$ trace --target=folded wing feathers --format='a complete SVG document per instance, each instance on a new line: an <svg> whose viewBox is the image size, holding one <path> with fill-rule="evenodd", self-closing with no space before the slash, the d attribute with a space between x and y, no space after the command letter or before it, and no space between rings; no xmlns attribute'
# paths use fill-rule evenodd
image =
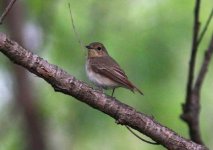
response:
<svg viewBox="0 0 213 150"><path fill-rule="evenodd" d="M111 59L109 60L113 62L113 64L107 64L110 65L106 67L102 61L104 61L103 57L101 60L99 58L99 63L96 62L96 63L91 65L91 66L96 73L102 74L102 75L107 77L114 81L115 81L121 84L122 86L127 88L133 91L134 93L134 90L138 91L139 93L143 95L143 93L128 80L128 78L125 73L120 67L115 60L110 57L108 57L104 59ZM94 62L96 61L94 60L93 60Z"/></svg>

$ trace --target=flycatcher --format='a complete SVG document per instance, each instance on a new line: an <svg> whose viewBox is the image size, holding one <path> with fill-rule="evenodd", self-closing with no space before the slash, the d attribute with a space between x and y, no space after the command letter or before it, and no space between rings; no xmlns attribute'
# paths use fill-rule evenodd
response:
<svg viewBox="0 0 213 150"><path fill-rule="evenodd" d="M113 96L115 88L122 87L126 88L132 91L132 92L136 91L143 95L143 94L134 84L129 81L127 76L124 71L120 68L119 64L110 56L109 55L106 49L102 43L96 42L91 43L86 47L88 50L88 54L86 64L86 72L90 80L98 87L105 89L113 89L112 93L112 97Z"/></svg>
<svg viewBox="0 0 213 150"><path fill-rule="evenodd" d="M112 95L113 96L115 88L122 87L126 88L132 91L132 92L136 91L143 95L143 94L134 84L129 81L127 76L124 71L120 68L119 64L111 57L109 55L106 49L102 43L96 42L91 43L85 47L88 49L88 53L86 65L86 72L90 80L97 86L101 88L106 89L113 88ZM151 142L146 140L142 138L132 131L129 127L125 125L128 130L138 138L145 142L152 144L159 144L157 143Z"/></svg>

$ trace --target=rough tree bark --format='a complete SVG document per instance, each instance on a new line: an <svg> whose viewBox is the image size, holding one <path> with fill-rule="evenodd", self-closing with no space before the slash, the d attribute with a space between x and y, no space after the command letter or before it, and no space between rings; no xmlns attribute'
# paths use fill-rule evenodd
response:
<svg viewBox="0 0 213 150"><path fill-rule="evenodd" d="M78 80L73 76L70 75L66 72L54 65L50 64L46 61L29 51L23 48L15 42L11 40L4 34L0 32L0 51L8 57L12 61L17 64L22 66L31 72L42 78L50 84L51 84L55 91L70 95L74 97L78 100L85 103L94 108L110 116L115 119L117 123L123 125L127 125L148 136L165 147L172 150L207 150L206 147L195 143L180 136L177 133L155 121L153 118L146 115L123 103L112 97L108 96L104 94L99 91L94 90L89 86L83 82Z"/></svg>

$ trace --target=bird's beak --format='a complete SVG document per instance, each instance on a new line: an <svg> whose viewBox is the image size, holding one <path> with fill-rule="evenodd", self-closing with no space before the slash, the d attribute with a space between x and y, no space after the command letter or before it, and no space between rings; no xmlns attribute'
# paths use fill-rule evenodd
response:
<svg viewBox="0 0 213 150"><path fill-rule="evenodd" d="M93 49L88 45L84 47L88 48L86 49Z"/></svg>

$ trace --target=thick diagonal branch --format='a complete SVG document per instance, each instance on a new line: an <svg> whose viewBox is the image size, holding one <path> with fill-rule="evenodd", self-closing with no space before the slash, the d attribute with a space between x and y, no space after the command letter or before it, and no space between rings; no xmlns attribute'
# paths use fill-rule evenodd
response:
<svg viewBox="0 0 213 150"><path fill-rule="evenodd" d="M116 99L113 98L93 89L83 82L78 80L74 77L70 75L66 72L54 65L50 64L46 61L34 54L26 50L20 46L15 42L6 37L6 35L0 33L0 51L6 55L10 60L17 64L22 66L31 72L42 78L50 84L51 84L55 91L61 92L65 94L70 95L74 97L78 100L85 103L94 108L105 113L115 119L118 124L127 125L150 137L155 141L161 144L165 147L169 149L176 150L206 150L207 148L201 145L199 145L191 141L187 140L180 136L170 129L158 123L152 118L144 114L137 111L133 108L127 105L122 103Z"/></svg>

